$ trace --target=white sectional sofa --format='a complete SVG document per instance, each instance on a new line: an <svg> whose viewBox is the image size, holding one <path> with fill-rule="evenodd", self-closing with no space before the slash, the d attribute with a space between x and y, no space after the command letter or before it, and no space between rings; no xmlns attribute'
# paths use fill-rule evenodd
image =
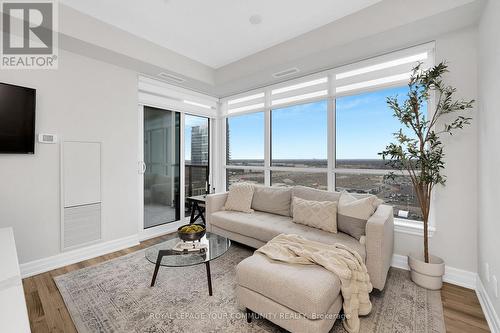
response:
<svg viewBox="0 0 500 333"><path fill-rule="evenodd" d="M364 235L358 239L339 230L336 234L292 222L293 210L291 204L293 196L308 200L323 201L338 201L341 195L337 192L327 192L299 186L292 188L257 187L253 195L252 208L255 212L249 213L223 210L228 193L207 195L206 205L207 230L255 248L260 247L279 234L298 234L308 239L328 244L341 243L357 251L365 261L373 287L383 290L393 254L393 210L391 206L380 204L372 216L367 220ZM236 293L240 307L246 309L248 314L255 312L291 332L329 332L342 308L341 286L339 278L322 267L314 265L294 265L274 261L259 253L240 262L237 268L237 284ZM344 230L350 227L343 225Z"/></svg>
<svg viewBox="0 0 500 333"><path fill-rule="evenodd" d="M325 201L339 201L340 192L330 192L299 186L291 188L258 187L254 194L252 205L253 213L247 213L232 211L225 211L224 206L227 197L227 193L207 195L206 207L207 230L222 235L240 243L256 248L260 247L280 233L297 234L311 240L332 244L338 242L348 246L357 251L365 259L372 284L375 288L382 290L385 284L387 273L391 263L393 251L393 208L388 205L380 204L366 224L365 236L358 240L343 232L331 233L292 222L292 214L291 199L295 196L308 200Z"/></svg>

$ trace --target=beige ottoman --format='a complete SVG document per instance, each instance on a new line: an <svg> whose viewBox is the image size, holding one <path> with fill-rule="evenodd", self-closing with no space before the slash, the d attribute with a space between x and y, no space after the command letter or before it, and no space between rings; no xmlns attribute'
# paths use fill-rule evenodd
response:
<svg viewBox="0 0 500 333"><path fill-rule="evenodd" d="M306 332L315 333L328 332L333 326L342 306L342 298L340 294L340 281L336 275L317 265L295 265L273 261L259 253L255 254L239 263L237 267L237 299L241 308L246 309L248 313L254 312L291 332Z"/></svg>

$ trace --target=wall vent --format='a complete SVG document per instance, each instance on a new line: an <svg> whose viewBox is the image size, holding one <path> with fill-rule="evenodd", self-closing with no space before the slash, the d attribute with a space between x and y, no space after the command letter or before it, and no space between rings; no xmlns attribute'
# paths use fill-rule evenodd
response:
<svg viewBox="0 0 500 333"><path fill-rule="evenodd" d="M299 69L295 67L292 68L291 68L272 74L272 76L276 78L280 78L294 74L299 72Z"/></svg>
<svg viewBox="0 0 500 333"><path fill-rule="evenodd" d="M181 83L186 81L187 80L181 77L175 75L163 72L157 75L165 79L177 82L177 83Z"/></svg>

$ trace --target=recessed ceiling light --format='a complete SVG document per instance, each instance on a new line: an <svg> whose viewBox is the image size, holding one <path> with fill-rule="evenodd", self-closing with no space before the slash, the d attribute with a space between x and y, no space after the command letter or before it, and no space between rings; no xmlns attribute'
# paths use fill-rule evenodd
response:
<svg viewBox="0 0 500 333"><path fill-rule="evenodd" d="M251 24L256 25L260 24L262 21L262 16L257 14L250 16L249 21Z"/></svg>

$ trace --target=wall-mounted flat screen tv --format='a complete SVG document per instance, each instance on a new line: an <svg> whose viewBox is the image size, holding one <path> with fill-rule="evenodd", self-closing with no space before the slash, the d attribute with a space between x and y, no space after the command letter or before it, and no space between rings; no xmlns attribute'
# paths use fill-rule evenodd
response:
<svg viewBox="0 0 500 333"><path fill-rule="evenodd" d="M36 97L36 90L30 88L12 85L4 83L0 83L0 153L7 154L33 154L35 145L35 119Z"/></svg>

